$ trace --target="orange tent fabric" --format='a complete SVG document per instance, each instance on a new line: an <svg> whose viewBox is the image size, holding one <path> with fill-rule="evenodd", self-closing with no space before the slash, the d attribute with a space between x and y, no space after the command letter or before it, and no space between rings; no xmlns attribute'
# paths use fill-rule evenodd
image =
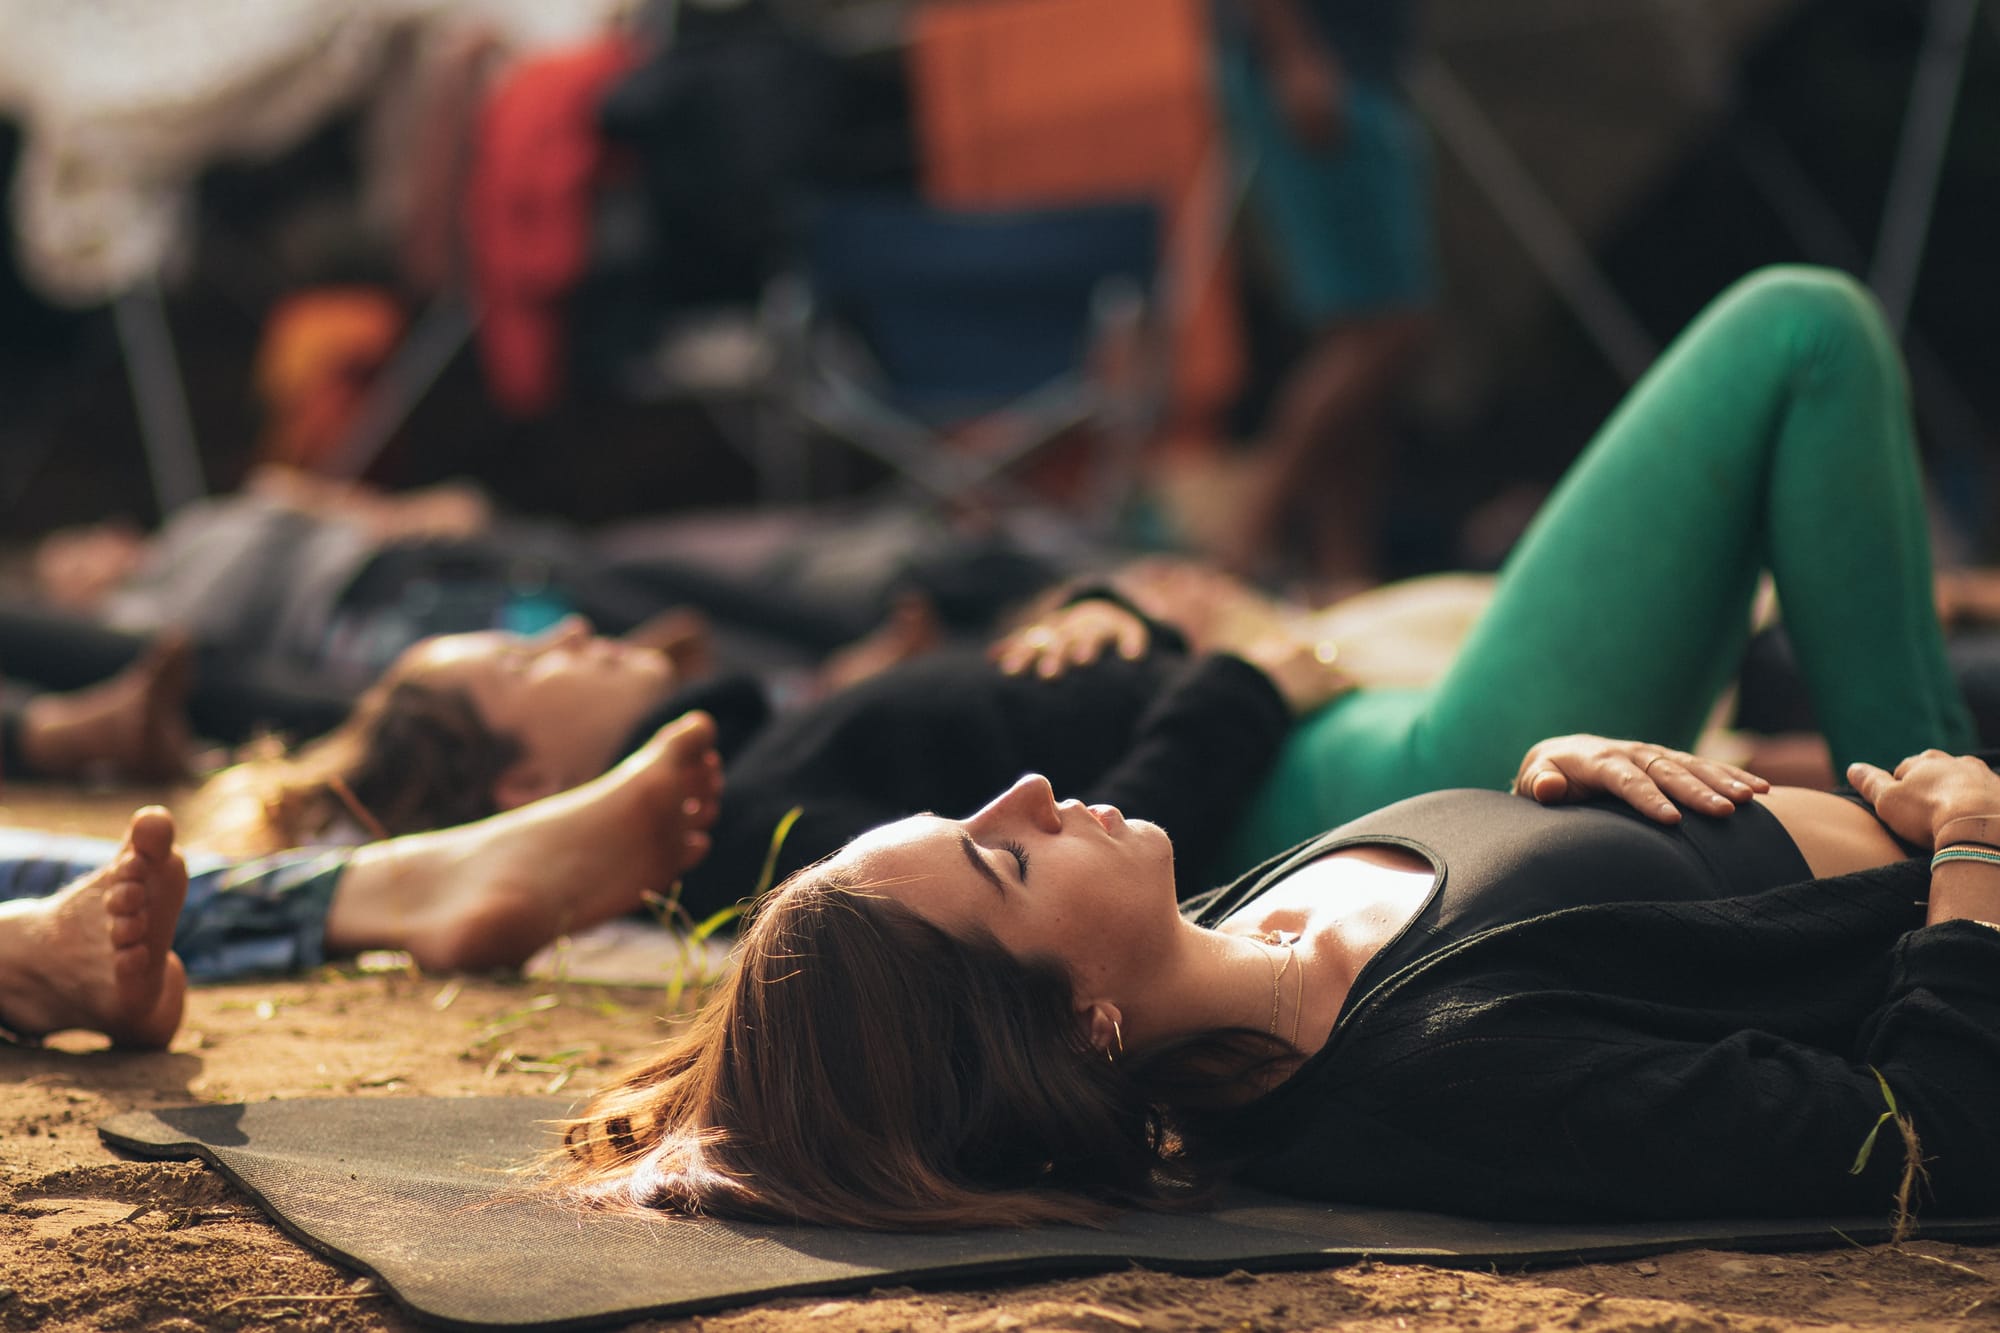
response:
<svg viewBox="0 0 2000 1333"><path fill-rule="evenodd" d="M281 462L310 470L321 466L347 436L377 373L391 358L406 323L403 309L392 293L372 287L322 287L293 292L274 305L266 318L255 361L254 382L267 419L258 454L261 460Z"/></svg>
<svg viewBox="0 0 2000 1333"><path fill-rule="evenodd" d="M961 0L920 5L911 21L911 72L927 196L942 206L1001 207L1075 203L1148 196L1159 199L1167 222L1168 290L1174 305L1174 406L1181 418L1211 416L1235 391L1241 376L1243 351L1233 272L1224 255L1222 230L1228 181L1212 87L1206 0Z"/></svg>

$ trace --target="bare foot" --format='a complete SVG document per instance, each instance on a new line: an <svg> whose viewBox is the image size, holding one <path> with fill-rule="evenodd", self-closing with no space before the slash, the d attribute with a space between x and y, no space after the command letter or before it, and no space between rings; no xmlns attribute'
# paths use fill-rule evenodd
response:
<svg viewBox="0 0 2000 1333"><path fill-rule="evenodd" d="M326 948L335 955L376 948L405 949L427 970L465 970L517 965L560 934L579 930L638 908L648 893L663 891L706 854L723 784L712 718L695 711L671 723L617 767L588 783L473 824L372 844L357 851L338 884L326 921Z"/></svg>
<svg viewBox="0 0 2000 1333"><path fill-rule="evenodd" d="M122 1046L159 1048L168 1044L180 1021L187 980L180 961L171 949L175 924L186 893L186 866L173 846L174 824L167 810L153 805L133 814L124 844L110 865L68 885L52 897L0 903L0 1023L21 1036L36 1037L60 1030L81 1029L104 1033Z"/></svg>
<svg viewBox="0 0 2000 1333"><path fill-rule="evenodd" d="M21 754L29 776L53 778L104 777L133 781L172 781L185 778L192 744L185 708L194 669L193 648L184 634L170 631L159 636L133 664L109 680L82 690L38 695L26 703L21 722Z"/></svg>

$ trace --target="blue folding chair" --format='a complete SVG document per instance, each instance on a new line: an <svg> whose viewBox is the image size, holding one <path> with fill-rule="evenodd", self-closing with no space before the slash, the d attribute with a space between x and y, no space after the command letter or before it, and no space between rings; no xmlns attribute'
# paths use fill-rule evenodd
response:
<svg viewBox="0 0 2000 1333"><path fill-rule="evenodd" d="M1027 211L944 211L901 197L868 196L821 200L807 214L802 271L775 285L767 310L780 349L779 394L808 424L889 466L895 477L938 506L1044 503L1006 475L1059 440L1083 441L1089 450L1083 492L1066 506L1077 525L1099 535L1114 523L1136 483L1140 454L1163 398L1162 346L1151 327L1160 262L1159 219L1151 204L1121 204ZM978 449L953 448L948 437L983 422Z"/></svg>

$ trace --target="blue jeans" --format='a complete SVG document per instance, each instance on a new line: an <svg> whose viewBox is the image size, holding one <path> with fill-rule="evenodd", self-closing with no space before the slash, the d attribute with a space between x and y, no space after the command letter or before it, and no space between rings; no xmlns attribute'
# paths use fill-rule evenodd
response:
<svg viewBox="0 0 2000 1333"><path fill-rule="evenodd" d="M253 975L307 971L325 962L324 927L331 899L351 853L348 848L324 847L296 850L241 862L202 853L188 856L189 891L176 928L174 946L192 980L225 981ZM0 829L0 900L49 896L71 881L111 863L120 845L115 840L18 829Z"/></svg>

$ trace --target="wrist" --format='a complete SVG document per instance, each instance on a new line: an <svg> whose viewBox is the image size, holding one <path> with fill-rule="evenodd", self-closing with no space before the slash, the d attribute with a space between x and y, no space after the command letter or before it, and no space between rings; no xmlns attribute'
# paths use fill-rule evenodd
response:
<svg viewBox="0 0 2000 1333"><path fill-rule="evenodd" d="M1224 650L1238 657L1269 678L1285 693L1284 683L1294 671L1302 655L1299 647L1296 643L1276 638L1260 638Z"/></svg>
<svg viewBox="0 0 2000 1333"><path fill-rule="evenodd" d="M2000 850L2000 813L1976 813L1949 816L1933 828L1932 846L1939 849L1960 845L1969 845Z"/></svg>

